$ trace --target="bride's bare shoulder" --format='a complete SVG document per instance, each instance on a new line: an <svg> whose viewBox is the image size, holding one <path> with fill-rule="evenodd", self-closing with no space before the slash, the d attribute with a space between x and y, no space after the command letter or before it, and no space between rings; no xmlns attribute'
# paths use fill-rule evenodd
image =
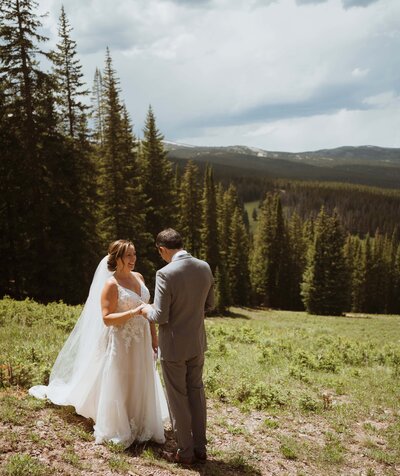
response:
<svg viewBox="0 0 400 476"><path fill-rule="evenodd" d="M145 281L143 275L138 272L134 272L133 274L144 283Z"/></svg>
<svg viewBox="0 0 400 476"><path fill-rule="evenodd" d="M114 293L118 290L118 286L116 281L114 277L112 277L108 279L105 284L103 290L104 293L110 293L108 292Z"/></svg>

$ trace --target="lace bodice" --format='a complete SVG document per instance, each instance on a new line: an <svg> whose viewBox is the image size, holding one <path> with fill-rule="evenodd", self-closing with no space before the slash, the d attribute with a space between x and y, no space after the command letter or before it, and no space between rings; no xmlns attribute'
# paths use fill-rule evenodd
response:
<svg viewBox="0 0 400 476"><path fill-rule="evenodd" d="M122 286L117 283L118 289L118 305L117 312L122 312L134 308L138 306L143 302L148 303L150 298L150 294L148 289L140 279L140 296L135 292L129 289Z"/></svg>
<svg viewBox="0 0 400 476"><path fill-rule="evenodd" d="M119 335L122 339L125 345L125 349L128 351L133 341L138 342L144 338L144 334L147 330L149 326L148 321L142 316L135 316L127 321L123 326L112 326L111 331L115 335ZM148 289L141 280L140 283L140 297L136 292L124 287L117 283L118 289L118 301L117 312L122 312L137 307L143 302L148 303L150 298L150 294ZM110 346L110 352L114 352L114 346Z"/></svg>

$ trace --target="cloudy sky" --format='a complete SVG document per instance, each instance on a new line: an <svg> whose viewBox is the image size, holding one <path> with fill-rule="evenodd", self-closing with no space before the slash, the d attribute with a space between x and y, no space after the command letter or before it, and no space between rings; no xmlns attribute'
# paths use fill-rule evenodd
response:
<svg viewBox="0 0 400 476"><path fill-rule="evenodd" d="M53 44L57 39L57 22L62 3L74 30L71 36L78 42L78 50L88 85L92 84L95 67L103 68L106 46L110 48L115 67L120 78L123 96L135 126L135 134L141 135L148 104L153 106L159 128L168 140L197 145L245 145L280 151L301 151L350 145L370 145L400 147L400 0L40 0L40 12L49 11L44 27Z"/></svg>

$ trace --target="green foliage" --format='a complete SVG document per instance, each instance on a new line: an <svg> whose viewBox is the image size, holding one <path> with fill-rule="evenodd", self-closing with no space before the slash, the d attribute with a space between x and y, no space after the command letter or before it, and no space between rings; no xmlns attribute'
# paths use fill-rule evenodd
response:
<svg viewBox="0 0 400 476"><path fill-rule="evenodd" d="M204 181L202 203L202 216L201 239L201 258L208 262L211 268L212 272L215 272L220 260L217 220L216 193L212 168L207 166L204 177Z"/></svg>
<svg viewBox="0 0 400 476"><path fill-rule="evenodd" d="M72 29L65 12L64 6L62 6L59 21L59 42L56 46L56 50L52 53L52 60L54 64L54 74L57 84L57 98L60 110L61 131L73 138L78 136L78 130L81 124L81 120L86 121L86 117L84 113L86 108L81 101L82 97L87 96L88 91L84 89L82 67L77 57L76 42L70 38Z"/></svg>
<svg viewBox="0 0 400 476"><path fill-rule="evenodd" d="M324 447L321 456L324 462L334 465L340 464L343 460L343 455L344 449L338 437L332 433L328 433L325 439L326 439Z"/></svg>
<svg viewBox="0 0 400 476"><path fill-rule="evenodd" d="M174 180L172 165L167 158L163 142L164 137L157 127L154 113L151 107L149 107L144 128L144 136L140 143L139 163L140 165L140 180L143 185L143 190L146 201L145 214L145 230L150 235L151 239L147 248L144 254L151 263L159 265L161 261L155 248L154 241L158 232L165 228L172 227L176 227L177 219L176 215L178 202L177 191L173 188Z"/></svg>
<svg viewBox="0 0 400 476"><path fill-rule="evenodd" d="M35 458L27 454L12 455L7 461L4 469L2 473L6 476L24 476L28 475L33 476L47 476L53 474L53 471L48 467Z"/></svg>
<svg viewBox="0 0 400 476"><path fill-rule="evenodd" d="M179 229L184 241L184 245L186 250L195 256L199 256L201 244L200 238L201 216L201 204L200 202L202 194L198 167L190 160L186 166L180 182L179 205Z"/></svg>
<svg viewBox="0 0 400 476"><path fill-rule="evenodd" d="M316 223L314 243L310 249L307 266L305 271L302 286L302 293L305 307L310 314L334 315L340 315L348 309L349 297L349 273L344 253L344 235L339 222L337 215L328 216L322 208Z"/></svg>
<svg viewBox="0 0 400 476"><path fill-rule="evenodd" d="M287 280L288 272L288 244L287 231L284 222L280 198L278 194L272 195L268 193L261 207L258 219L258 226L255 233L254 240L254 246L252 252L250 270L251 280L254 296L257 304L262 304L271 307L284 307L285 295L285 284Z"/></svg>
<svg viewBox="0 0 400 476"><path fill-rule="evenodd" d="M304 395L299 398L299 404L301 409L308 412L316 412L320 406L319 402L311 396L307 394Z"/></svg>
<svg viewBox="0 0 400 476"><path fill-rule="evenodd" d="M283 438L280 447L281 454L287 459L290 460L297 460L298 458L298 448L296 442L291 438Z"/></svg>

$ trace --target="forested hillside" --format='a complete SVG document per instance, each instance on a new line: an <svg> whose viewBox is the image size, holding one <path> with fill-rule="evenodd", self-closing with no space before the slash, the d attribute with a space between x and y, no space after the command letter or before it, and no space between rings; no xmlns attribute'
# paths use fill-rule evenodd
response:
<svg viewBox="0 0 400 476"><path fill-rule="evenodd" d="M53 51L46 50L47 39L39 34L41 26L37 2L9 0L0 4L0 58L1 66L0 89L0 229L0 259L2 263L0 294L20 299L28 297L44 302L63 300L68 303L82 303L86 297L93 273L100 258L106 254L109 242L119 238L130 238L135 244L138 255L137 269L145 276L148 286L152 289L156 269L164 265L154 247L155 235L164 227L175 227L182 233L186 249L209 263L216 278L217 308L223 314L232 305L248 305L307 310L311 313L376 312L400 313L400 250L397 226L400 208L400 192L334 182L322 183L324 170L332 181L340 167L362 167L362 176L368 166L357 163L332 167L303 164L292 157L288 160L261 156L252 150L243 155L243 148L235 148L240 166L227 162L226 152L222 150L201 156L201 167L183 158L177 168L169 158L162 133L157 126L154 111L149 108L141 139L134 132L110 51L106 49L104 68L95 70L91 94L84 80L71 25L63 8L59 15L59 42ZM400 170L394 163L389 166L373 166L366 179L393 185ZM292 181L270 173L264 174L262 164L273 164L278 172L287 161L291 179L307 172L307 181ZM253 234L243 203L249 199L261 202Z"/></svg>
<svg viewBox="0 0 400 476"><path fill-rule="evenodd" d="M343 147L334 149L299 153L273 152L239 146L229 147L200 147L166 143L166 147L169 152L169 158L178 163L193 160L197 163L211 163L222 175L225 169L227 175L234 177L241 177L246 176L268 178L283 178L297 180L308 180L341 182L391 188L400 188L400 149L381 148L369 146L359 147Z"/></svg>

